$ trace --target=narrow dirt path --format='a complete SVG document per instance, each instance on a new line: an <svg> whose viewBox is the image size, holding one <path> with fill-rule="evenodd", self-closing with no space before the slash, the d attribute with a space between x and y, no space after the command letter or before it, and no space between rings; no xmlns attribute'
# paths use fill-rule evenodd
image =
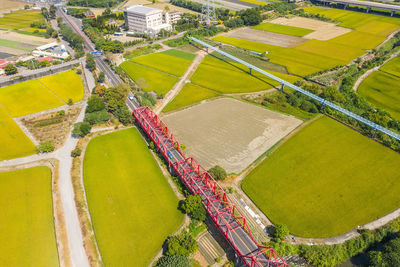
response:
<svg viewBox="0 0 400 267"><path fill-rule="evenodd" d="M353 90L356 91L362 82L372 73L380 69L380 67L381 67L389 61L395 57L397 57L400 53L400 51L393 53L391 56L380 65L373 68L367 71L361 76L358 78L353 87Z"/></svg>
<svg viewBox="0 0 400 267"><path fill-rule="evenodd" d="M153 109L156 114L159 114L166 105L176 97L186 83L197 68L207 53L205 51L201 50L196 53L196 56L191 65L190 65L185 73L169 92L167 93L162 102L158 103Z"/></svg>

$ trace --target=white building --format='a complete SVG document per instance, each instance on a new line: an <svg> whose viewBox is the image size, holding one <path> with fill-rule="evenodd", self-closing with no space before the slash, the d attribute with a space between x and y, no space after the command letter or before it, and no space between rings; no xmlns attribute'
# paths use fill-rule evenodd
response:
<svg viewBox="0 0 400 267"><path fill-rule="evenodd" d="M181 18L180 12L176 11L171 11L163 14L165 23L170 24L174 24L178 22Z"/></svg>
<svg viewBox="0 0 400 267"><path fill-rule="evenodd" d="M156 34L161 30L164 29L168 31L172 30L172 26L168 23L163 24L162 17L162 10L141 6L143 5L132 5L124 9L125 19L125 23L128 27L130 31L135 32L146 33L151 35Z"/></svg>

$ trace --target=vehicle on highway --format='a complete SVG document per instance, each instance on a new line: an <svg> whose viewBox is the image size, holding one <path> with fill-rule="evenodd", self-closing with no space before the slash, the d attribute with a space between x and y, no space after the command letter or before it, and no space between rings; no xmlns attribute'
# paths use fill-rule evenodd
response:
<svg viewBox="0 0 400 267"><path fill-rule="evenodd" d="M134 99L132 95L129 95L129 98L132 102Z"/></svg>
<svg viewBox="0 0 400 267"><path fill-rule="evenodd" d="M168 150L167 154L170 159L173 159L173 156L171 152L169 151Z"/></svg>

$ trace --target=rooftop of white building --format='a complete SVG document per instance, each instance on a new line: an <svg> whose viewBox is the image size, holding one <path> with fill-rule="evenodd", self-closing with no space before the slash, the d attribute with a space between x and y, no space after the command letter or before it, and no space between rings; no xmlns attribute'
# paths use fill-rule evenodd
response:
<svg viewBox="0 0 400 267"><path fill-rule="evenodd" d="M125 8L125 10L129 12L140 13L138 14L148 15L155 14L161 12L162 12L162 10L153 8L146 7L141 5L132 5Z"/></svg>

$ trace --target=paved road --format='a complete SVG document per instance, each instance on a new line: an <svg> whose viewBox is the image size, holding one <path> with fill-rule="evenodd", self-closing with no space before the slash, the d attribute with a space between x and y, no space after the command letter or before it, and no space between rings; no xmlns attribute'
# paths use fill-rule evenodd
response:
<svg viewBox="0 0 400 267"><path fill-rule="evenodd" d="M77 19L74 18L68 15L60 8L58 10L58 14L63 18L64 22L71 26L74 31L79 34L84 38L85 42L85 47L88 52L96 51L95 46L82 30L82 25L81 20ZM119 76L115 74L111 68L104 60L102 56L95 56L96 65L99 70L104 72L107 79L111 86L114 86L118 84L122 83L122 81L119 77Z"/></svg>
<svg viewBox="0 0 400 267"><path fill-rule="evenodd" d="M374 8L392 11L393 12L400 12L400 6L383 3L373 2L366 1L352 0L319 0L320 2L337 3L347 5L353 5L370 8Z"/></svg>

